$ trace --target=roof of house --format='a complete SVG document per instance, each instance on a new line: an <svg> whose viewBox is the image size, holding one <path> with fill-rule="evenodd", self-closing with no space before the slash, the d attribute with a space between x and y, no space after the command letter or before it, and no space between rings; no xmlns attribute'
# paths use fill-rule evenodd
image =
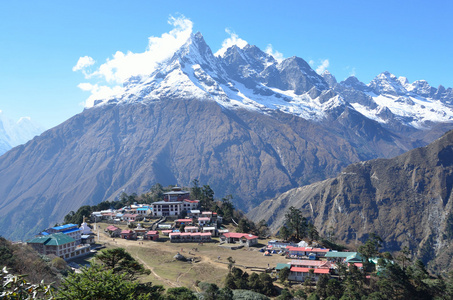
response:
<svg viewBox="0 0 453 300"><path fill-rule="evenodd" d="M196 226L187 226L183 229L185 230L189 230L198 229L198 227Z"/></svg>
<svg viewBox="0 0 453 300"><path fill-rule="evenodd" d="M210 218L208 217L202 217L198 218L198 221L210 221Z"/></svg>
<svg viewBox="0 0 453 300"><path fill-rule="evenodd" d="M259 237L251 234L245 233L239 233L231 232L227 232L222 235L228 238L240 238L245 237L247 239L254 239Z"/></svg>
<svg viewBox="0 0 453 300"><path fill-rule="evenodd" d="M211 234L210 232L204 233L196 232L198 233L184 233L174 232L169 234L170 237L177 236L185 237L190 236L211 236Z"/></svg>
<svg viewBox="0 0 453 300"><path fill-rule="evenodd" d="M276 268L274 269L279 270L280 270L286 267L287 268L291 268L291 266L287 263L277 263Z"/></svg>
<svg viewBox="0 0 453 300"><path fill-rule="evenodd" d="M163 193L165 195L183 195L190 194L190 192L186 191L178 190L174 190L176 191L172 191Z"/></svg>
<svg viewBox="0 0 453 300"><path fill-rule="evenodd" d="M293 272L305 273L309 273L311 271L309 270L314 270L314 273L317 274L329 274L329 271L331 270L324 268L313 269L311 268L295 267L291 267L290 271Z"/></svg>
<svg viewBox="0 0 453 300"><path fill-rule="evenodd" d="M189 213L196 214L200 214L200 210L190 210Z"/></svg>
<svg viewBox="0 0 453 300"><path fill-rule="evenodd" d="M217 228L213 226L205 226L204 228L203 226L203 230L214 230Z"/></svg>
<svg viewBox="0 0 453 300"><path fill-rule="evenodd" d="M327 253L326 253L325 257L328 258L345 258L352 255L353 254L357 253L355 252L346 252L336 251L332 251Z"/></svg>
<svg viewBox="0 0 453 300"><path fill-rule="evenodd" d="M158 234L158 231L151 230L146 233L148 235L154 235Z"/></svg>
<svg viewBox="0 0 453 300"><path fill-rule="evenodd" d="M106 230L111 231L116 231L120 229L118 228L117 227L113 225L108 225L110 226L106 227Z"/></svg>
<svg viewBox="0 0 453 300"><path fill-rule="evenodd" d="M134 233L134 231L133 230L129 230L125 229L127 230L123 230L122 229L121 234L127 234Z"/></svg>
<svg viewBox="0 0 453 300"><path fill-rule="evenodd" d="M159 202L155 202L150 205L162 205L166 204L171 205L177 205L183 203L180 201L157 201Z"/></svg>
<svg viewBox="0 0 453 300"><path fill-rule="evenodd" d="M140 215L136 214L127 214L129 213L125 214L124 213L123 217L136 217Z"/></svg>
<svg viewBox="0 0 453 300"><path fill-rule="evenodd" d="M304 247L295 247L289 246L291 247L287 247L287 250L292 251L309 252L317 252L326 253L330 251L330 249L322 248Z"/></svg>
<svg viewBox="0 0 453 300"><path fill-rule="evenodd" d="M345 258L345 262L362 262L363 260L363 258L361 254L356 252L354 252L350 254L351 255Z"/></svg>
<svg viewBox="0 0 453 300"><path fill-rule="evenodd" d="M202 214L210 215L214 214L210 211L203 211Z"/></svg>
<svg viewBox="0 0 453 300"><path fill-rule="evenodd" d="M176 222L183 223L190 222L190 223L194 220L190 219L178 219L174 221Z"/></svg>
<svg viewBox="0 0 453 300"><path fill-rule="evenodd" d="M38 236L26 242L29 243L36 244L53 245L61 245L73 242L75 241L73 238L68 235L58 232L60 233L56 233L45 236Z"/></svg>
<svg viewBox="0 0 453 300"><path fill-rule="evenodd" d="M332 265L332 263L328 261L312 260L292 260L290 264L292 265L290 266L308 266L316 268L330 268Z"/></svg>
<svg viewBox="0 0 453 300"><path fill-rule="evenodd" d="M185 202L192 203L199 203L199 200L195 200L186 199L182 200Z"/></svg>
<svg viewBox="0 0 453 300"><path fill-rule="evenodd" d="M61 231L61 232L66 234L78 231L82 231L78 228L72 228L70 229Z"/></svg>
<svg viewBox="0 0 453 300"><path fill-rule="evenodd" d="M52 229L57 230L62 230L70 228L76 226L74 227L78 227L78 225L76 224L67 224L63 225L54 227L52 227Z"/></svg>
<svg viewBox="0 0 453 300"><path fill-rule="evenodd" d="M358 268L363 268L363 263L352 263ZM348 266L352 264L350 263L348 263Z"/></svg>
<svg viewBox="0 0 453 300"><path fill-rule="evenodd" d="M243 236L240 238L244 238L249 240L256 239L259 237L251 234L248 234Z"/></svg>

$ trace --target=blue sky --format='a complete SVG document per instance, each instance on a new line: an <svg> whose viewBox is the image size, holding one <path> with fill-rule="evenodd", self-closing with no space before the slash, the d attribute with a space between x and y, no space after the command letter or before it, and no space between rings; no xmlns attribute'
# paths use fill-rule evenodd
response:
<svg viewBox="0 0 453 300"><path fill-rule="evenodd" d="M328 62L328 70L340 81L353 74L366 84L381 72L388 71L398 76L405 76L412 82L423 78L436 87L440 84L453 88L453 19L451 15L453 5L451 1L276 1L139 1L98 1L1 1L0 6L0 108L6 116L15 119L26 115L47 128L55 126L83 110L83 103L91 94L77 87L82 83L97 84L95 78L86 79L81 70L72 71L80 57L89 56L95 61L91 71L95 71L118 51L140 53L147 49L149 37L161 37L175 28L168 22L170 16L179 17L183 16L191 21L193 32L200 31L213 52L220 49L224 40L230 37L225 28L240 38L264 50L270 45L285 57L298 56L311 63L314 69Z"/></svg>

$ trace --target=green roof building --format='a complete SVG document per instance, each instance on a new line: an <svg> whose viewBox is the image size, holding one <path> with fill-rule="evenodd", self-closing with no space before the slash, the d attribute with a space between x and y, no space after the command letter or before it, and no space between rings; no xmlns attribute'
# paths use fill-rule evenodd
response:
<svg viewBox="0 0 453 300"><path fill-rule="evenodd" d="M63 233L54 233L54 234L39 236L36 237L27 241L27 243L39 253L45 255L55 255L65 259L68 259L74 256L75 249L76 245L76 241L71 237Z"/></svg>
<svg viewBox="0 0 453 300"><path fill-rule="evenodd" d="M362 262L363 260L362 256L359 253L355 252L342 252L330 251L332 252L327 252L325 256L328 260L336 262L341 261L349 263Z"/></svg>

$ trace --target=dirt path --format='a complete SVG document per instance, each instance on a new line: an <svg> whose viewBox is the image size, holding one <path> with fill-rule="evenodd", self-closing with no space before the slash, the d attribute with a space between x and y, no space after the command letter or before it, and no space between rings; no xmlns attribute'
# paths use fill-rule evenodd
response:
<svg viewBox="0 0 453 300"><path fill-rule="evenodd" d="M154 242L156 241L128 240L117 238L113 239L108 236L101 229L99 237L99 243L104 244L109 248L114 247L121 247L127 249L143 266L151 271L150 280L153 278L168 287L178 287L190 285L197 290L195 284L195 279L200 279L204 281L219 283L223 280L223 273L226 277L228 270L228 263L227 258L232 257L236 262L235 266L242 268L250 273L250 269L271 267L280 262L286 262L284 257L275 255L265 257L259 252L257 248L232 250L224 247L218 247L218 243L207 243L203 245L192 243L179 244L166 241ZM195 258L196 263L175 273L177 269L173 261L173 256L178 252L188 258ZM160 259L154 259L152 263L148 256L158 257L166 257L170 265ZM197 272L201 272L198 277Z"/></svg>

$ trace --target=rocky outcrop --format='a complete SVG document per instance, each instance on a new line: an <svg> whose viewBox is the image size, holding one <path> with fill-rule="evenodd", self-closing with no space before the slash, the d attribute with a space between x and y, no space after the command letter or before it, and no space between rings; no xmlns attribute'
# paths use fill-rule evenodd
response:
<svg viewBox="0 0 453 300"><path fill-rule="evenodd" d="M84 205L93 205L104 200L115 200L122 191L142 193L148 190L154 183L189 185L193 179L212 186L219 197L228 194L233 194L236 207L246 210L259 204L264 199L272 197L291 188L334 176L349 163L380 156L387 156L401 153L405 147L412 148L412 143L394 135L357 113L345 113L332 117L327 124L311 122L295 116L279 112L264 114L246 110L227 110L212 101L164 99L147 105L142 103L105 105L87 110L37 137L28 143L13 149L0 158L0 234L9 238L20 239L34 234L40 230L61 221L67 213Z"/></svg>
<svg viewBox="0 0 453 300"><path fill-rule="evenodd" d="M302 209L304 215L310 218L322 234L333 229L339 241L354 245L358 240L365 241L369 232L376 232L385 240L385 250L396 251L405 246L415 250L417 256L426 262L431 261L430 265L434 270L448 269L453 267L447 257L452 254L453 238L452 192L453 182L453 130L428 146L415 149L392 159L379 159L353 164L344 169L338 177L291 190L273 199L264 202L248 214L254 220L266 219L270 224L272 229L277 230L282 224L286 210L291 206Z"/></svg>

